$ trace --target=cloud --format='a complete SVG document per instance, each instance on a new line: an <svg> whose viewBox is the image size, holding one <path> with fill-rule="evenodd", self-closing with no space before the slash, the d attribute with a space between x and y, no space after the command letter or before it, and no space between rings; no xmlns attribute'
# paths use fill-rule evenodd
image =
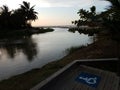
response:
<svg viewBox="0 0 120 90"><path fill-rule="evenodd" d="M57 0L40 0L42 1L50 4L50 7L72 7L76 6L76 7L90 5L92 2L92 0L63 0L65 1Z"/></svg>
<svg viewBox="0 0 120 90"><path fill-rule="evenodd" d="M74 6L78 7L81 6L79 7L89 5L92 3L92 0L63 0L65 1L59 0L26 0L24 1L31 2L32 5L34 5L34 4L39 7L74 7ZM7 5L11 8L15 8L19 7L19 4L23 3L21 2L25 0L1 0L0 6L5 5Z"/></svg>
<svg viewBox="0 0 120 90"><path fill-rule="evenodd" d="M36 5L37 8L46 7L79 7L80 8L89 7L93 5L100 6L104 6L102 7L106 6L107 3L104 3L107 1L99 0L25 0L26 1L31 3L31 5ZM20 5L24 0L5 0L1 0L0 5L0 6L4 5L8 5L9 7L14 9L19 7L19 3Z"/></svg>
<svg viewBox="0 0 120 90"><path fill-rule="evenodd" d="M106 8L111 5L110 4L108 1L102 0L63 0L65 1L59 0L37 0L36 6L37 8L44 7L70 7L77 8L82 9L80 8L88 9L92 6L96 6L98 13L100 11L104 11L105 9ZM31 2L33 1L31 0L30 0ZM35 3L34 1L33 3Z"/></svg>

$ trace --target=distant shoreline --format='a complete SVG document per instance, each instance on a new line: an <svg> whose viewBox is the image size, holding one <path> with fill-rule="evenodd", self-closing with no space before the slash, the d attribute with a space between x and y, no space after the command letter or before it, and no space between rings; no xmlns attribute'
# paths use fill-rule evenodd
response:
<svg viewBox="0 0 120 90"><path fill-rule="evenodd" d="M47 25L49 26L34 26L32 27L36 27L43 28L41 27L46 28L69 28L76 27L76 25L49 25L51 26Z"/></svg>

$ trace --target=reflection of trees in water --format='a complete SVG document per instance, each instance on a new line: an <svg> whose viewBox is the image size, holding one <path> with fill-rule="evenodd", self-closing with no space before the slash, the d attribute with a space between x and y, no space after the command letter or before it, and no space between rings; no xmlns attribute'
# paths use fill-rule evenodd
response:
<svg viewBox="0 0 120 90"><path fill-rule="evenodd" d="M0 40L0 48L6 50L9 56L9 57L14 58L16 54L22 51L27 57L29 61L33 60L34 56L37 55L36 44L37 43L34 43L32 39L30 38L32 37L24 36L26 37L16 38L4 39Z"/></svg>
<svg viewBox="0 0 120 90"><path fill-rule="evenodd" d="M88 35L90 37L91 41L91 42L95 42L97 39L97 34L98 34L100 30L98 29L79 29L75 28L71 28L67 31L74 33L77 31L80 35L81 34Z"/></svg>
<svg viewBox="0 0 120 90"><path fill-rule="evenodd" d="M25 41L23 48L22 46L23 50L22 48L24 54L27 56L28 60L32 60L33 59L36 54L37 56L36 44L34 43L33 42L31 38L26 38Z"/></svg>

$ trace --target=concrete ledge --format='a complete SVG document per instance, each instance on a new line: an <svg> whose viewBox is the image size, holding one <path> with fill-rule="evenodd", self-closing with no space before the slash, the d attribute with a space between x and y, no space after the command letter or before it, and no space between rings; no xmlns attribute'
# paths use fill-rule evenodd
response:
<svg viewBox="0 0 120 90"><path fill-rule="evenodd" d="M76 60L72 62L58 71L46 79L44 80L34 87L29 90L38 90L44 86L45 85L52 80L65 71L76 63L80 62L78 63L82 62L80 63L85 62L95 62L108 61L117 61L120 59L116 58L108 58L106 59L84 59Z"/></svg>
<svg viewBox="0 0 120 90"><path fill-rule="evenodd" d="M95 62L98 61L96 62L101 61L118 61L120 59L116 58L107 58L105 59L86 59L74 60L77 62Z"/></svg>

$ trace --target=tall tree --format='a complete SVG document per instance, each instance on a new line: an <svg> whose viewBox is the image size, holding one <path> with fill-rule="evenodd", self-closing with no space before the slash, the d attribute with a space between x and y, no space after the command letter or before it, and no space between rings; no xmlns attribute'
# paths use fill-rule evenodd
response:
<svg viewBox="0 0 120 90"><path fill-rule="evenodd" d="M8 6L4 5L1 7L0 22L2 28L3 27L8 27L10 19L11 14L11 10L10 12Z"/></svg>
<svg viewBox="0 0 120 90"><path fill-rule="evenodd" d="M72 23L78 26L78 27L82 25L95 26L98 24L96 23L98 20L96 12L96 8L97 7L93 6L89 9L91 10L89 11L82 9L81 9L76 13L79 14L80 18L79 20L72 21Z"/></svg>
<svg viewBox="0 0 120 90"><path fill-rule="evenodd" d="M29 27L31 27L31 23L32 21L37 19L38 17L37 16L37 12L35 12L34 7L34 6L31 7L29 2L27 2L23 1L23 4L20 4L20 8L19 8L15 10L9 11L9 8L8 7L4 5L1 7L0 8L0 28L4 29L3 28L6 30L11 28L14 29L19 29Z"/></svg>
<svg viewBox="0 0 120 90"><path fill-rule="evenodd" d="M20 4L21 9L20 7L19 11L20 9L22 14L23 14L26 24L31 26L31 21L35 20L39 17L37 17L37 12L34 11L34 6L31 7L29 2L27 2L23 1L23 4Z"/></svg>

